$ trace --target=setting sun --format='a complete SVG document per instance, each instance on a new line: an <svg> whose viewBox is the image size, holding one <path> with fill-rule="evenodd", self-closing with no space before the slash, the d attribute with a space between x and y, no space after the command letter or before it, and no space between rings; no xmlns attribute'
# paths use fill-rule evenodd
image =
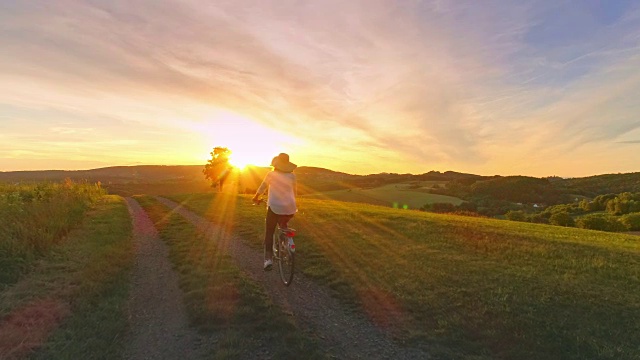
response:
<svg viewBox="0 0 640 360"><path fill-rule="evenodd" d="M258 122L233 113L220 111L208 117L206 121L194 125L194 130L201 134L202 140L197 144L192 144L210 152L214 146L227 147L231 152L230 163L241 170L248 165L269 166L272 158L281 152L289 152L293 145L302 142L293 136L268 127Z"/></svg>
<svg viewBox="0 0 640 360"><path fill-rule="evenodd" d="M233 150L229 160L230 164L235 167L239 169L243 169L249 165L255 165L257 162L254 160L258 157L254 154L246 153L239 153Z"/></svg>

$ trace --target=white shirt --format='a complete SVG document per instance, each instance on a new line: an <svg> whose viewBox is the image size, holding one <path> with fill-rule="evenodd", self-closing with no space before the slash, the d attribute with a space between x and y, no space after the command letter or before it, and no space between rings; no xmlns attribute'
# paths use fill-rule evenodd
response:
<svg viewBox="0 0 640 360"><path fill-rule="evenodd" d="M297 209L295 197L296 193L296 176L292 173L286 173L278 171L270 171L265 177L257 192L259 194L263 194L267 187L269 188L268 199L267 204L273 212L279 215L291 215L296 213Z"/></svg>

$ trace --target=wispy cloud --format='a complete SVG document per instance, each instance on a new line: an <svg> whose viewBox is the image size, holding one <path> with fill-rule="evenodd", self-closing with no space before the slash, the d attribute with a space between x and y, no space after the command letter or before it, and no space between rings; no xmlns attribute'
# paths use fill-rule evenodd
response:
<svg viewBox="0 0 640 360"><path fill-rule="evenodd" d="M640 21L637 3L623 1L599 10L597 1L530 2L386 1L254 1L221 2L144 0L133 2L118 1L0 2L0 52L10 55L0 58L0 111L10 115L0 117L8 147L38 153L36 144L48 141L49 147L68 157L76 147L86 154L120 148L110 161L133 161L132 157L173 154L182 141L193 143L192 122L215 125L210 113L223 108L305 140L305 145L291 145L302 163L358 172L456 170L485 173L527 172L538 176L565 169L572 175L606 171L605 165L573 170L557 152L584 156L606 144L609 157L624 151L622 143L636 130L640 87L637 71L640 52ZM200 139L201 146L212 146L223 139ZM0 147L0 158L20 157L11 155ZM31 136L29 124L42 124ZM112 144L109 139L121 139L126 143ZM189 159L186 149L179 156ZM578 11L566 12L565 6Z"/></svg>

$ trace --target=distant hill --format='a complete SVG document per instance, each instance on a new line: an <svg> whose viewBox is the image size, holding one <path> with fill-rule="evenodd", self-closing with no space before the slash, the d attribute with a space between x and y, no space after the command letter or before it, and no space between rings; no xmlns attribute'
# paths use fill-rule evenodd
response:
<svg viewBox="0 0 640 360"><path fill-rule="evenodd" d="M320 192L343 190L358 188L374 188L391 184L416 181L433 181L446 182L456 180L473 182L487 178L479 175L460 173L449 171L442 173L435 171L417 175L409 174L384 173L365 175L355 175L317 167L307 167L304 166L296 168L295 172L298 179L300 194L310 194ZM243 184L245 184L246 192L251 192L255 190L266 173L270 168L250 166L243 173Z"/></svg>
<svg viewBox="0 0 640 360"><path fill-rule="evenodd" d="M339 178L356 177L359 175L353 175L341 172L339 172L323 168L315 167L311 167L301 166L296 169L295 172L297 176L313 176L328 177Z"/></svg>
<svg viewBox="0 0 640 360"><path fill-rule="evenodd" d="M510 176L506 177L495 177L490 179L475 182L471 187L470 197L477 198L492 198L492 199L523 203L557 203L564 200L561 191L556 187L547 179L522 176Z"/></svg>
<svg viewBox="0 0 640 360"><path fill-rule="evenodd" d="M424 191L422 187L414 188L422 184L404 183L391 184L373 188L358 188L311 193L307 195L303 195L304 198L327 199L335 200L345 202L352 202L369 204L408 209L419 209L427 204L440 203L445 203L452 204L456 206L461 204L463 200L453 197L443 195L433 194L427 191Z"/></svg>
<svg viewBox="0 0 640 360"><path fill-rule="evenodd" d="M581 178L574 178L558 180L555 184L566 191L585 196L594 197L598 195L612 193L635 192L640 192L640 171L635 173L613 174L606 174Z"/></svg>
<svg viewBox="0 0 640 360"><path fill-rule="evenodd" d="M354 188L373 188L391 184L416 181L436 181L445 182L459 180L465 180L473 182L487 178L479 175L460 173L449 171L442 173L435 171L422 174L411 174L383 173L364 175L354 175L342 173L324 169L315 168L311 171L307 171L304 167L296 171L301 182L317 190L321 191L336 190ZM324 186L318 182L324 181Z"/></svg>
<svg viewBox="0 0 640 360"><path fill-rule="evenodd" d="M60 170L26 171L0 172L0 181L59 181L68 178L79 181L84 180L90 181L113 182L150 181L159 181L202 178L203 165L178 165L174 166L154 165L140 165L138 166L120 166L100 168L88 170Z"/></svg>
<svg viewBox="0 0 640 360"><path fill-rule="evenodd" d="M211 191L210 185L205 179L202 173L203 165L179 165L173 166L151 165L141 165L139 166L119 166L85 170L70 171L62 170L28 171L0 172L0 181L9 182L45 181L59 182L67 178L77 181L100 182L109 193L125 196L130 196L136 194L148 194L153 195Z"/></svg>
<svg viewBox="0 0 640 360"><path fill-rule="evenodd" d="M563 179L559 178L538 178L519 176L486 176L448 171L444 172L432 171L421 174L411 174L383 173L364 175L355 175L323 168L302 166L296 169L300 194L310 194L320 192L353 189L370 189L392 184L426 181L435 181L446 185L446 189L441 189L433 192L465 199L470 197L490 197L517 202L538 202L553 203L558 201L560 195L583 195L589 197L610 193L640 192L640 172L623 174L609 174L580 178ZM139 191L154 188L158 191L183 192L211 191L210 184L202 174L203 165L139 165L109 167L87 170L67 171L61 170L0 172L0 181L11 182L34 181L59 181L69 178L76 181L100 182L112 193L127 195L135 188ZM250 166L242 174L243 192L255 191L263 177L270 168Z"/></svg>
<svg viewBox="0 0 640 360"><path fill-rule="evenodd" d="M508 201L512 202L553 204L571 202L578 195L592 198L603 194L630 192L640 192L640 173L628 173L626 174L609 174L580 178L563 179L558 177L546 178L540 178L521 176L465 177L450 181L444 189L433 191L441 194L458 197L467 200L471 200L483 198Z"/></svg>

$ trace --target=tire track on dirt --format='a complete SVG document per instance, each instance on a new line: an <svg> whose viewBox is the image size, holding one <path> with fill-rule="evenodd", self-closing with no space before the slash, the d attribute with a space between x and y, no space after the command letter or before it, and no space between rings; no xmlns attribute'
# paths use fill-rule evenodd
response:
<svg viewBox="0 0 640 360"><path fill-rule="evenodd" d="M201 358L206 354L207 346L211 341L206 341L193 329L189 327L187 316L182 302L183 294L178 285L178 276L174 270L168 257L169 252L167 247L161 240L153 223L138 203L133 198L125 198L134 224L134 240L136 256L129 302L129 320L131 325L128 343L126 349L126 359L188 359Z"/></svg>
<svg viewBox="0 0 640 360"><path fill-rule="evenodd" d="M238 237L225 232L222 228L185 208L179 204L165 198L157 197L160 202L177 212L195 225L210 238L219 237L224 243L238 265L255 280L262 284L271 299L287 313L293 316L299 328L316 338L330 356L342 359L428 359L429 355L418 349L400 347L391 340L384 331L372 324L369 319L346 309L322 287L298 273L291 287L283 287L276 269L270 272L263 271L262 266L263 253L249 247Z"/></svg>

